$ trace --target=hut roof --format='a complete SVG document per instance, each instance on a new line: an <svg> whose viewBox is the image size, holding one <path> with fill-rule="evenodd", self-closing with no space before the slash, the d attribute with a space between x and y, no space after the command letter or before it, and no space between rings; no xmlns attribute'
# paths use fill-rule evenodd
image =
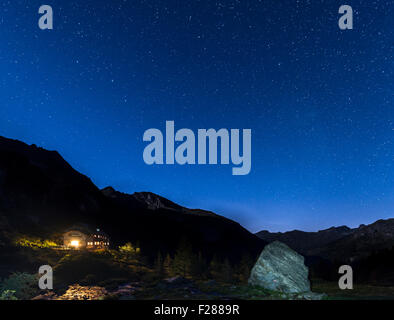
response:
<svg viewBox="0 0 394 320"><path fill-rule="evenodd" d="M91 234L102 235L106 237L108 237L108 235L100 229L96 228L94 228L86 224L77 224L65 230L65 232L74 231L79 231L86 234L91 235Z"/></svg>

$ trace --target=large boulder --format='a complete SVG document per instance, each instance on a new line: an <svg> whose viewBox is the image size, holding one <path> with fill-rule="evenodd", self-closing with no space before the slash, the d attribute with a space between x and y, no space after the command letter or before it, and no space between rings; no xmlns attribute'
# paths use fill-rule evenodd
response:
<svg viewBox="0 0 394 320"><path fill-rule="evenodd" d="M308 279L308 269L304 263L304 257L293 250L283 243L275 241L265 247L256 263L252 269L248 283L250 285L259 286L270 290L283 292L284 293L298 293L311 292L310 283Z"/></svg>

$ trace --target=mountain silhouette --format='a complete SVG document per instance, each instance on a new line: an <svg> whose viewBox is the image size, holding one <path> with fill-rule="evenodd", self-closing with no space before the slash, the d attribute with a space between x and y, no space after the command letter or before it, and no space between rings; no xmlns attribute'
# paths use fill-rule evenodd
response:
<svg viewBox="0 0 394 320"><path fill-rule="evenodd" d="M318 250L328 244L344 237L351 234L353 230L345 226L339 227L333 227L325 230L321 230L317 232L306 232L297 230L285 232L272 233L266 230L261 231L255 234L259 237L267 242L280 241L288 245L293 249L300 253L306 255L310 254L313 250Z"/></svg>
<svg viewBox="0 0 394 320"><path fill-rule="evenodd" d="M352 266L354 271L355 277L358 281L383 285L394 285L394 219L389 219L385 220L379 220L369 225L361 225L357 228L352 229L346 226L338 227L334 227L316 232L305 232L297 230L283 233L271 233L267 231L260 231L256 235L265 241L270 242L278 240L285 243L292 248L305 256L307 265L311 268L312 274L317 277L325 278L329 280L333 280L338 278L338 266L347 264Z"/></svg>
<svg viewBox="0 0 394 320"><path fill-rule="evenodd" d="M354 266L356 278L369 282L394 285L394 219L382 220L352 229L345 226L332 228L315 232L292 231L283 233L273 233L262 231L254 235L235 222L212 212L199 209L189 209L151 192L122 193L109 186L101 190L94 185L91 180L71 167L58 152L45 149L18 141L0 137L0 248L12 240L15 235L24 235L44 238L59 235L73 225L84 224L100 228L110 236L112 246L116 247L127 242L138 243L146 257L152 260L159 253L174 253L181 242L185 240L191 244L194 251L203 253L207 257L227 258L231 261L239 261L245 254L256 258L267 243L278 240L305 256L312 276L338 280L338 265L347 264Z"/></svg>
<svg viewBox="0 0 394 320"><path fill-rule="evenodd" d="M266 230L255 233L258 237L268 242L272 242L277 240L285 243L295 250L307 256L318 256L326 259L351 262L364 258L379 250L390 249L394 246L394 219L389 219L385 220L379 220L369 225L361 225L357 228L352 229L346 226L334 227L316 232L305 232L296 230L283 233L271 233Z"/></svg>
<svg viewBox="0 0 394 320"><path fill-rule="evenodd" d="M72 225L82 223L99 227L110 235L113 247L129 241L139 244L145 254L153 257L158 251L173 252L181 241L187 240L195 251L200 251L209 256L225 257L232 260L239 259L245 254L255 256L260 253L266 242L252 234L237 223L231 220L208 211L186 208L162 197L149 192L140 192L129 195L117 191L110 187L100 190L94 185L90 179L72 168L57 151L50 151L18 141L0 137L0 241L5 242L15 233L44 237L61 233Z"/></svg>

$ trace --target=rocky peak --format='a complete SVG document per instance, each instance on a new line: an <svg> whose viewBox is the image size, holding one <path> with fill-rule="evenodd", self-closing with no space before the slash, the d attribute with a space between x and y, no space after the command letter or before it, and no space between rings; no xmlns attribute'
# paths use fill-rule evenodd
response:
<svg viewBox="0 0 394 320"><path fill-rule="evenodd" d="M132 195L136 200L137 200L145 204L148 208L152 210L163 209L175 210L179 210L182 208L181 207L170 201L153 193L149 192L137 192Z"/></svg>
<svg viewBox="0 0 394 320"><path fill-rule="evenodd" d="M101 190L102 194L106 196L106 197L110 197L112 198L116 197L116 191L113 187L109 186L107 187L106 187Z"/></svg>

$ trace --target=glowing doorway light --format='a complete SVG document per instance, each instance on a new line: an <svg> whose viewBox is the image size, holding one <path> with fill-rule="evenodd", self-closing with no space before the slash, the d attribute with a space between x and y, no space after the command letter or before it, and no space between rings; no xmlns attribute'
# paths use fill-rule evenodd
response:
<svg viewBox="0 0 394 320"><path fill-rule="evenodd" d="M80 244L78 240L72 240L70 244L71 246L75 247L79 247Z"/></svg>

